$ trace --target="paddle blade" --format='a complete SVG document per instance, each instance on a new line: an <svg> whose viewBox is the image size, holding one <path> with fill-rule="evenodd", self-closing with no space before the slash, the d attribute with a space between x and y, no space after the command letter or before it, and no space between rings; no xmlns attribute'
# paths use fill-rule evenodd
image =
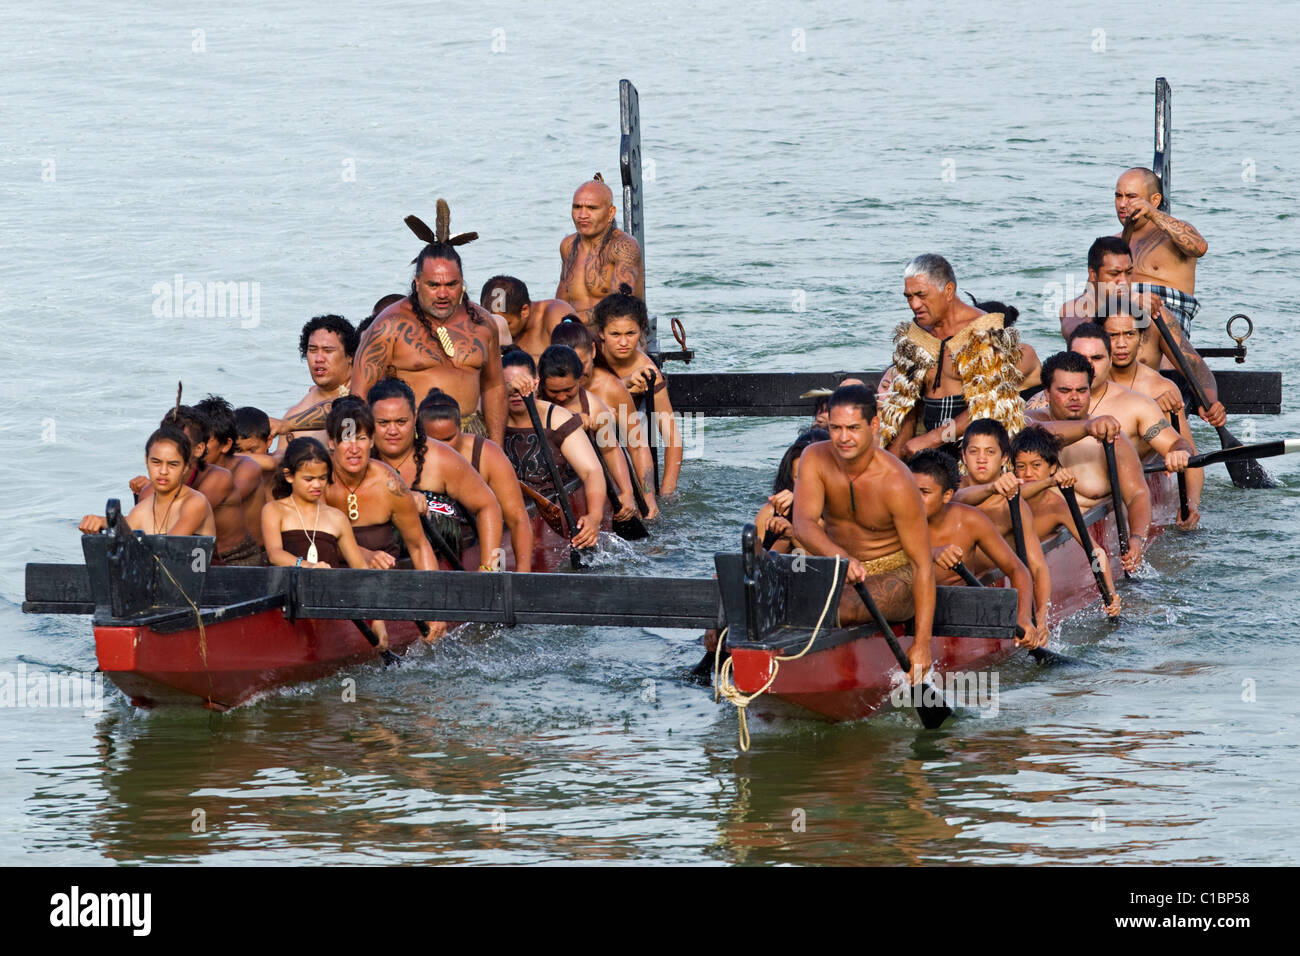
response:
<svg viewBox="0 0 1300 956"><path fill-rule="evenodd" d="M1234 486L1241 488L1260 489L1277 488L1280 484L1268 474L1256 459L1239 459L1224 462ZM1225 427L1219 426L1216 430L1223 449L1240 448L1243 444Z"/></svg>
<svg viewBox="0 0 1300 956"><path fill-rule="evenodd" d="M1043 648L1034 648L1029 651L1029 655L1038 663L1044 666L1059 667L1070 667L1096 669L1097 666L1089 662L1059 654Z"/></svg>
<svg viewBox="0 0 1300 956"><path fill-rule="evenodd" d="M917 715L925 729L935 729L942 725L946 719L952 715L953 711L943 703L942 694L931 684L926 682L919 685L913 685L910 689L911 702L915 708Z"/></svg>
<svg viewBox="0 0 1300 956"><path fill-rule="evenodd" d="M687 675L685 679L689 682L709 687L712 683L715 664L715 652L706 651L699 662ZM723 651L722 661L730 655Z"/></svg>
<svg viewBox="0 0 1300 956"><path fill-rule="evenodd" d="M1254 489L1268 489L1280 487L1279 483L1269 474L1257 460L1252 459L1225 461L1226 468L1235 487Z"/></svg>
<svg viewBox="0 0 1300 956"><path fill-rule="evenodd" d="M614 520L613 525L613 530L620 538L630 541L638 541L649 537L648 530L639 518L635 516L626 520Z"/></svg>

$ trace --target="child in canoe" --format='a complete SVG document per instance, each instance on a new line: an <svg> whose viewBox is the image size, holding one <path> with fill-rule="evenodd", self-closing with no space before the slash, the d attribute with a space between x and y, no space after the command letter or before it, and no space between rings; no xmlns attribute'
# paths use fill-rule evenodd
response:
<svg viewBox="0 0 1300 956"><path fill-rule="evenodd" d="M332 464L326 448L314 438L295 438L287 447L272 490L272 499L262 509L262 529L268 561L271 565L313 568L351 567L360 569L367 566L354 537L351 524L343 512L325 503L324 494L332 475ZM383 621L371 621L381 651L387 648L387 636Z"/></svg>

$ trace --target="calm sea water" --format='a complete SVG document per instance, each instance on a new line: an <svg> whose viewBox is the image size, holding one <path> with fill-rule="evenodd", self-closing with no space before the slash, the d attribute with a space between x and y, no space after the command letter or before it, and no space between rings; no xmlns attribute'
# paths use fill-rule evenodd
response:
<svg viewBox="0 0 1300 956"><path fill-rule="evenodd" d="M654 312L684 319L700 370L882 367L902 307L900 266L922 250L947 253L965 290L1014 302L1040 354L1058 345L1041 305L1048 284L1082 280L1088 242L1116 229L1109 197L1118 170L1151 160L1152 80L1161 73L1174 85L1174 213L1194 221L1211 245L1198 274L1200 344L1226 344L1220 326L1233 311L1251 313L1259 328L1247 367L1284 369L1286 415L1232 424L1261 438L1300 434L1293 266L1297 249L1296 6L1151 3L1126 10L1034 4L750 4L739 18L671 0L593 13L582 3L428 8L416 4L115 7L79 2L6 14L0 168L4 349L0 427L0 670L94 671L89 619L21 615L24 563L80 560L76 518L123 494L145 437L183 378L189 397L213 392L282 412L309 381L294 349L303 320L331 310L359 320L382 294L403 288L417 244L400 220L448 198L455 228L483 235L464 252L471 289L498 271L523 276L537 298L552 295L571 190L598 169L617 179L618 79L631 77L642 94L649 300ZM679 677L700 655L692 633L633 629L466 629L396 672L357 669L357 702L343 702L340 677L275 695L226 715L134 712L114 693L100 717L57 708L0 710L0 863L653 862L686 863L1297 863L1296 652L1300 463L1273 462L1282 490L1246 494L1211 472L1201 532L1162 539L1124 596L1130 610L1118 630L1088 612L1063 626L1060 645L1102 666L1081 675L1048 674L1015 662L1002 671L997 717L966 716L929 735L904 713L854 725L755 721L752 751L738 752L734 712ZM606 567L630 573L705 575L761 500L794 421L710 420L652 543L607 545ZM257 283L257 315L173 319L155 312L175 279Z"/></svg>

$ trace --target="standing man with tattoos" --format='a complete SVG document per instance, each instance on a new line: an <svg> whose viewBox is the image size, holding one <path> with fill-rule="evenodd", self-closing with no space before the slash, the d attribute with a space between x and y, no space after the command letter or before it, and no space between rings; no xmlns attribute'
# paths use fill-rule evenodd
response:
<svg viewBox="0 0 1300 956"><path fill-rule="evenodd" d="M1128 170L1118 180L1114 194L1116 214L1123 227L1122 236L1130 245L1132 254L1134 292L1152 292L1160 297L1166 310L1176 317L1185 334L1190 338L1192 320L1201 306L1194 295L1196 262L1208 249L1207 242L1191 224L1159 211L1162 198L1160 180L1150 168L1137 167Z"/></svg>
<svg viewBox="0 0 1300 956"><path fill-rule="evenodd" d="M632 287L634 295L644 300L644 271L641 251L636 240L613 225L616 213L611 190L597 172L596 178L581 185L574 194L571 212L576 231L565 238L560 247L562 270L555 298L569 303L593 333L594 310L597 303L625 283Z"/></svg>

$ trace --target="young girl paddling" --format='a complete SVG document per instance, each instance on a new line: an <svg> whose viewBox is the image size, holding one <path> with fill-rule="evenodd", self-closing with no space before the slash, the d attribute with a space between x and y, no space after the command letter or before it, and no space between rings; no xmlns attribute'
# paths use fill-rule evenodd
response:
<svg viewBox="0 0 1300 956"><path fill-rule="evenodd" d="M343 512L325 503L324 494L332 474L332 462L324 446L317 439L304 437L291 441L285 452L281 469L272 488L272 498L261 511L262 530L269 564L313 568L351 567L366 568L367 564L358 547L349 520ZM379 650L387 649L387 636L383 621L370 622L379 640Z"/></svg>
<svg viewBox="0 0 1300 956"><path fill-rule="evenodd" d="M126 517L130 529L149 534L186 535L216 535L216 527L211 506L203 495L184 484L192 452L191 442L185 432L163 425L151 435L146 444L146 467L155 493L140 501ZM83 534L96 534L106 529L106 518L101 515L86 515L78 526Z"/></svg>
<svg viewBox="0 0 1300 956"><path fill-rule="evenodd" d="M683 446L667 391L667 383L662 373L642 349L650 331L645 304L631 293L631 288L624 284L619 291L603 298L595 309L594 320L599 340L600 357L606 367L621 380L633 396L640 396L652 388L655 421L651 426L659 431L665 452L660 494L667 495L674 491L679 477L683 455Z"/></svg>

